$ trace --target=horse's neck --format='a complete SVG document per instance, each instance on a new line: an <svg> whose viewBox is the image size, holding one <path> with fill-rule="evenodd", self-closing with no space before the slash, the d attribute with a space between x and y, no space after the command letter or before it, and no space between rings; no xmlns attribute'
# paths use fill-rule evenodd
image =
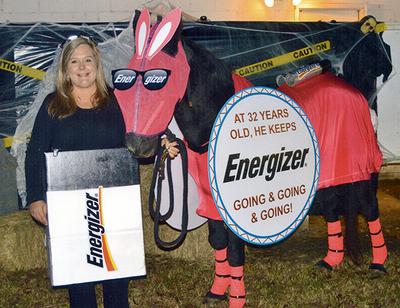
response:
<svg viewBox="0 0 400 308"><path fill-rule="evenodd" d="M207 50L191 42L185 42L184 47L185 51L190 68L190 74L186 94L183 100L177 104L174 115L178 125L188 143L196 147L200 147L208 142L212 127L220 109L224 104L234 93L234 87L230 70L226 65Z"/></svg>
<svg viewBox="0 0 400 308"><path fill-rule="evenodd" d="M197 90L185 96L183 100L177 104L174 115L178 125L189 145L191 145L194 149L202 146L208 142L213 125L220 109L234 92L233 84L230 79L226 84L219 86L209 87L207 82L197 84L202 87L200 91Z"/></svg>
<svg viewBox="0 0 400 308"><path fill-rule="evenodd" d="M206 107L201 104L195 107L194 104L198 104L200 102L194 102L185 99L178 103L176 107L174 115L177 123L185 139L189 145L193 148L201 146L208 141L209 131L211 132L212 124L210 124L211 116L209 120L205 119L204 114L202 111L202 107Z"/></svg>

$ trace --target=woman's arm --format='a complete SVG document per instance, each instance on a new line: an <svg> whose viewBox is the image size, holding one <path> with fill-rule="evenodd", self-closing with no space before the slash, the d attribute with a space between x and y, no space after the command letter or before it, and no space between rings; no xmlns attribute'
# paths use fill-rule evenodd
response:
<svg viewBox="0 0 400 308"><path fill-rule="evenodd" d="M47 111L48 101L48 96L43 103L36 117L31 136L27 149L25 163L25 172L26 182L27 200L30 212L33 218L42 224L47 225L47 214L46 195L45 172L45 159L44 152L50 149L51 143L51 119Z"/></svg>

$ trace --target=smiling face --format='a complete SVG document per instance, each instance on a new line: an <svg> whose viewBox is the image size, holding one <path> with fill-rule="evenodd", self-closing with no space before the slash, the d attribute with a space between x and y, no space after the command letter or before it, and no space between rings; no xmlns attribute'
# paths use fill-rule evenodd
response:
<svg viewBox="0 0 400 308"><path fill-rule="evenodd" d="M95 57L92 49L89 45L85 44L81 44L72 52L70 57L67 62L67 66L66 71L68 79L69 78L73 88L90 88L95 87L95 84L97 72L97 65Z"/></svg>

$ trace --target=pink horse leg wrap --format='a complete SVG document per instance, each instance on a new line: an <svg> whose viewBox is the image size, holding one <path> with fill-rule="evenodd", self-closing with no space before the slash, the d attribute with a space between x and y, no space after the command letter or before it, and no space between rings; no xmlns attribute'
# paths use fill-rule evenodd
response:
<svg viewBox="0 0 400 308"><path fill-rule="evenodd" d="M327 256L323 260L332 266L337 266L342 262L344 255L344 245L343 236L341 230L341 225L340 220L333 222L327 222L328 232L328 251Z"/></svg>
<svg viewBox="0 0 400 308"><path fill-rule="evenodd" d="M215 250L215 274L213 284L210 291L214 294L219 295L224 295L226 291L229 286L230 280L230 267L227 258L227 248L219 250Z"/></svg>
<svg viewBox="0 0 400 308"><path fill-rule="evenodd" d="M379 218L374 221L368 223L370 233L372 248L372 252L373 258L372 263L382 264L386 261L387 255L387 249L384 238Z"/></svg>
<svg viewBox="0 0 400 308"><path fill-rule="evenodd" d="M231 276L230 289L229 308L240 308L244 307L246 301L245 298L246 291L245 293L244 274L244 270L243 266L239 266L237 267L231 267Z"/></svg>

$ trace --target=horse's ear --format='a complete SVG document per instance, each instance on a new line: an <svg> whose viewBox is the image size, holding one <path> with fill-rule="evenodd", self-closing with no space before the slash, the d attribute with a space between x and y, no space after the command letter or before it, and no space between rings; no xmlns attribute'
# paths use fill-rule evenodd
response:
<svg viewBox="0 0 400 308"><path fill-rule="evenodd" d="M178 50L178 43L181 39L181 36L182 22L181 22L170 41L162 49L162 51L173 57L177 54Z"/></svg>
<svg viewBox="0 0 400 308"><path fill-rule="evenodd" d="M132 19L131 24L133 31L135 31L139 17L141 13L141 11L137 10L135 10L135 13Z"/></svg>
<svg viewBox="0 0 400 308"><path fill-rule="evenodd" d="M150 31L150 15L148 10L147 9L143 9L140 15L137 19L137 21L135 31L135 47L136 45L135 53L137 58L142 58L149 35Z"/></svg>
<svg viewBox="0 0 400 308"><path fill-rule="evenodd" d="M148 54L147 52L146 58L151 59L170 41L176 32L180 24L181 20L181 11L178 7L165 16L160 23L157 28L149 45Z"/></svg>
<svg viewBox="0 0 400 308"><path fill-rule="evenodd" d="M181 37L181 40L184 51L188 62L190 63L191 59L192 59L194 52L191 46L192 45L188 43L192 42L188 39L184 37Z"/></svg>

